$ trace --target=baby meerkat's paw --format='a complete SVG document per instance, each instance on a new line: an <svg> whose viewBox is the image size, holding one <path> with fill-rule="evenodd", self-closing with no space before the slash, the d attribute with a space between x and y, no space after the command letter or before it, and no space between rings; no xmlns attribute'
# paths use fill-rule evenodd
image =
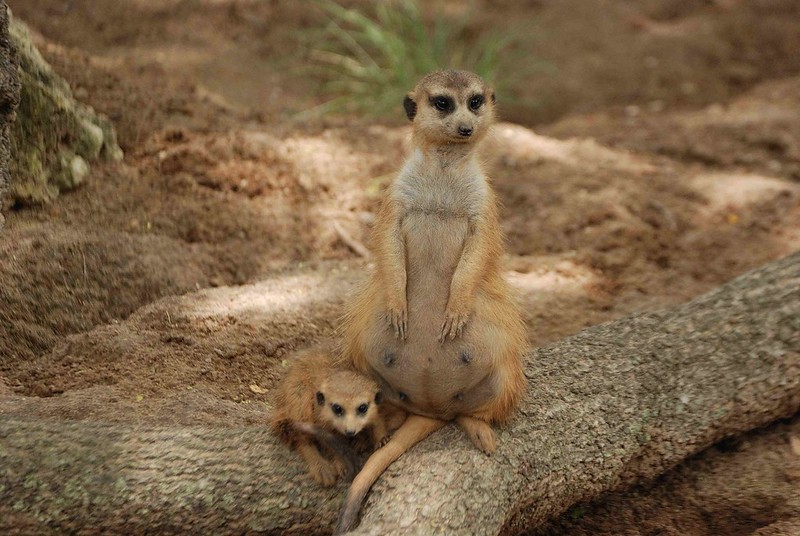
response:
<svg viewBox="0 0 800 536"><path fill-rule="evenodd" d="M309 472L313 479L323 486L328 487L334 485L338 478L339 474L339 470L335 464L325 461L320 461L309 466Z"/></svg>
<svg viewBox="0 0 800 536"><path fill-rule="evenodd" d="M407 306L404 301L402 304L390 307L387 313L387 320L396 337L397 338L402 340L406 338L407 334Z"/></svg>
<svg viewBox="0 0 800 536"><path fill-rule="evenodd" d="M349 471L347 465L338 457L334 459L333 463L337 476L337 478L342 477L346 477Z"/></svg>
<svg viewBox="0 0 800 536"><path fill-rule="evenodd" d="M449 306L448 307L445 312L445 319L442 325L439 340L441 343L448 339L452 340L462 335L463 329L469 319L471 312L465 308L456 309Z"/></svg>

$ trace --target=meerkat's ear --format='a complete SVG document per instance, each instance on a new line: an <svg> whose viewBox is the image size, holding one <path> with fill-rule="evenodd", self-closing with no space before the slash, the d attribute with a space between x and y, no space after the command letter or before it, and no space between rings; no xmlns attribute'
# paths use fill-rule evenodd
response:
<svg viewBox="0 0 800 536"><path fill-rule="evenodd" d="M493 104L496 103L496 94L494 90L492 89L490 89L491 95L491 100Z"/></svg>
<svg viewBox="0 0 800 536"><path fill-rule="evenodd" d="M325 398L324 394L320 391L319 390L316 394L316 400L318 405L323 405L325 401Z"/></svg>
<svg viewBox="0 0 800 536"><path fill-rule="evenodd" d="M417 105L413 99L412 99L410 94L405 96L403 102L403 106L407 116L409 120L413 121L414 118L417 112Z"/></svg>
<svg viewBox="0 0 800 536"><path fill-rule="evenodd" d="M380 405L382 403L383 399L383 395L382 391L378 391L375 395L374 401L376 405Z"/></svg>

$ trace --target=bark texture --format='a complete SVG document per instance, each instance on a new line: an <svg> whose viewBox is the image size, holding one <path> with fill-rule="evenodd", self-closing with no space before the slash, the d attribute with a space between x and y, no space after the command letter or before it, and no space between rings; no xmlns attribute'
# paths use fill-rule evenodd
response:
<svg viewBox="0 0 800 536"><path fill-rule="evenodd" d="M357 534L517 534L533 527L577 503L661 473L722 438L792 415L800 409L800 254L796 254L745 275L689 303L663 311L640 314L585 330L576 336L530 353L526 370L531 386L519 417L498 435L499 450L490 458L480 454L454 426L433 435L395 463L372 490ZM29 420L0 415L0 532L11 534L71 531L125 533L152 531L208 533L324 533L331 530L345 486L325 491L304 475L303 464L262 429L163 428Z"/></svg>
<svg viewBox="0 0 800 536"><path fill-rule="evenodd" d="M10 150L11 145L10 138L11 126L14 121L16 110L19 104L20 92L20 82L17 74L17 70L13 60L13 53L9 35L9 12L6 3L0 0L0 210L2 209L9 180ZM4 217L0 211L0 231L3 227Z"/></svg>

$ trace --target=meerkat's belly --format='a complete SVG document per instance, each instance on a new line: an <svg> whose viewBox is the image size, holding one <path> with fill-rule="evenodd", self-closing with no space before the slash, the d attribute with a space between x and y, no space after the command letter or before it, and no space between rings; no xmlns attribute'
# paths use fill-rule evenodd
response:
<svg viewBox="0 0 800 536"><path fill-rule="evenodd" d="M479 309L472 315L461 336L453 340L439 341L452 279L461 256L468 229L467 218L444 217L433 214L413 213L405 218L402 227L406 247L408 324L407 339L397 340L379 311L376 319L377 337L372 337L373 347L366 350L373 370L382 381L386 394L409 411L438 418L448 419L481 408L496 396L496 381L492 373L493 355L488 345L492 337L486 337L487 322Z"/></svg>

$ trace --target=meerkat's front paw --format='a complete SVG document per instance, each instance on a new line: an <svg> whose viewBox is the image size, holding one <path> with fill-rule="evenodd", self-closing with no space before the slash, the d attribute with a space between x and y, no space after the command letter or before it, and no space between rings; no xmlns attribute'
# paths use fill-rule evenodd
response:
<svg viewBox="0 0 800 536"><path fill-rule="evenodd" d="M387 319L389 324L395 335L395 337L402 340L406 338L407 334L407 308L405 303L394 307L390 307L387 313Z"/></svg>
<svg viewBox="0 0 800 536"><path fill-rule="evenodd" d="M337 458L331 463L334 467L337 477L341 477L343 478L348 476L349 471L346 463L341 460Z"/></svg>
<svg viewBox="0 0 800 536"><path fill-rule="evenodd" d="M443 342L448 338L452 340L462 335L463 329L470 317L470 311L465 308L461 309L456 309L448 307L445 313L445 319L442 325L438 341Z"/></svg>
<svg viewBox="0 0 800 536"><path fill-rule="evenodd" d="M320 462L309 465L309 472L313 479L321 485L325 487L329 487L335 484L339 476L339 470L335 464L326 461L324 462Z"/></svg>

